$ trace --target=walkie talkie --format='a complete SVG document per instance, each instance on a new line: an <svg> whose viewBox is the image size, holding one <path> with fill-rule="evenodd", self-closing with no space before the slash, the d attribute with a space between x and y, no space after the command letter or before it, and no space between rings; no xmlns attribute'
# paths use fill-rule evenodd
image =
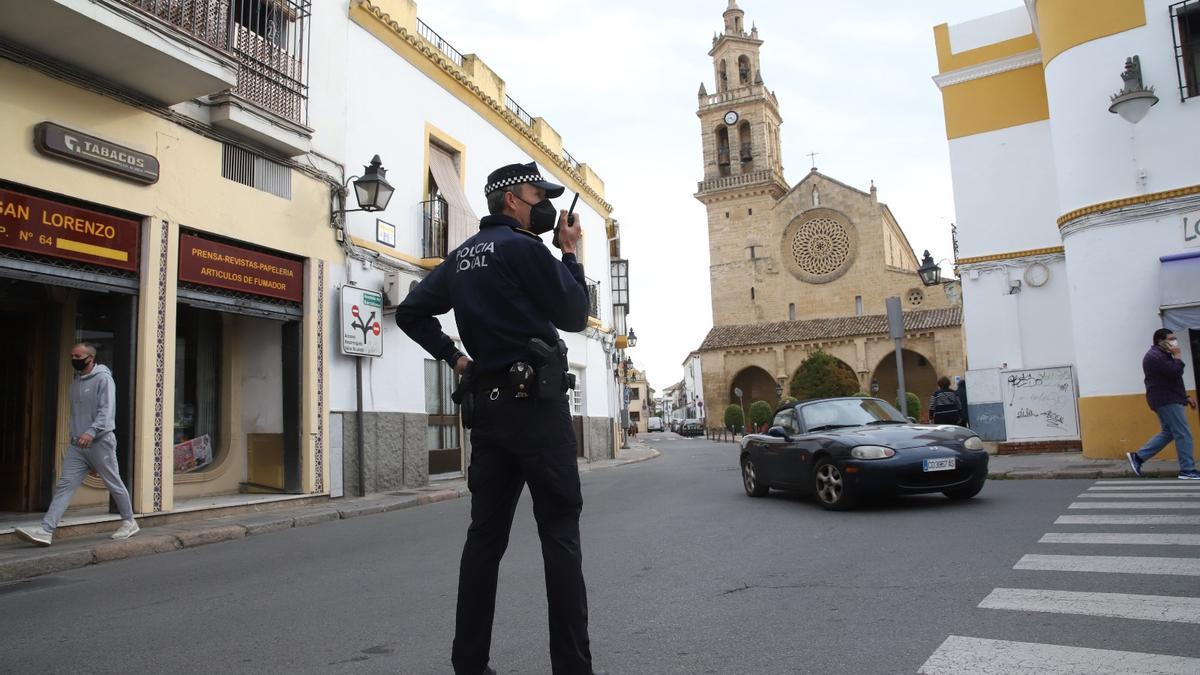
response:
<svg viewBox="0 0 1200 675"><path fill-rule="evenodd" d="M576 191L567 215L567 220L568 226L574 226L574 219L573 212L579 198L579 193ZM559 241L559 236L560 228L556 223L552 243L555 248L561 249L561 245Z"/></svg>

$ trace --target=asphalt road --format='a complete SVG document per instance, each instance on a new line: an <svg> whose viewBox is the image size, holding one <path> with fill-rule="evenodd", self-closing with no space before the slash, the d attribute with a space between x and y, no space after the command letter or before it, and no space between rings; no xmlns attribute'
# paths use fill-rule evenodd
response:
<svg viewBox="0 0 1200 675"><path fill-rule="evenodd" d="M1164 574L1013 569L1120 564L1054 556L1147 556L1189 560L1197 564L1197 545L1038 543L1045 533L1200 533L1198 525L1054 525L1062 514L1139 514L1150 510L1071 510L1095 481L992 481L977 498L963 504L935 496L890 500L854 512L826 513L808 498L774 492L766 499L750 499L741 490L734 445L653 433L642 438L662 451L661 458L584 475L583 538L595 665L614 673L917 673L924 664L928 672L1004 672L987 648L1012 642L1052 646L1037 662L1090 654L1099 673L1107 660L1092 653L1061 652L1070 647L1200 658L1200 642L1195 640L1197 608L1174 608L1169 621L987 608L978 606L998 589L1044 589L1078 594L1052 598L1056 611L1094 607L1093 592L1158 595L1200 603L1196 577L1187 560ZM0 673L449 673L457 565L470 501L463 499L392 513L332 522L219 544L91 567L0 587ZM501 673L549 673L541 554L526 494L502 568L492 664ZM999 597L998 602L1036 602L1039 598ZM1189 670L1200 661L1163 661ZM1200 514L1179 508L1152 514ZM951 636L1008 642L956 641ZM1099 605L1121 608L1120 598Z"/></svg>

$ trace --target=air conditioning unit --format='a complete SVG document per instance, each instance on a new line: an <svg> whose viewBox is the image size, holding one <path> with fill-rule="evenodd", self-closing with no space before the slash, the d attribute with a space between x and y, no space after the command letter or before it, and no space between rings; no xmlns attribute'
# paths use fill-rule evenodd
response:
<svg viewBox="0 0 1200 675"><path fill-rule="evenodd" d="M407 293L407 285L405 277L398 272L388 272L385 277L383 292L384 294L384 304L385 308L393 308L399 304Z"/></svg>

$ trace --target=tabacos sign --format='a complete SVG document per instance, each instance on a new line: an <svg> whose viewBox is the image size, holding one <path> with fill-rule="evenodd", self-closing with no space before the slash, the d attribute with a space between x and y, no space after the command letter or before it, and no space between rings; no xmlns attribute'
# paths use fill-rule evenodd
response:
<svg viewBox="0 0 1200 675"><path fill-rule="evenodd" d="M159 162L154 156L49 122L41 122L34 127L34 146L41 154L80 164L144 184L153 184L159 179Z"/></svg>

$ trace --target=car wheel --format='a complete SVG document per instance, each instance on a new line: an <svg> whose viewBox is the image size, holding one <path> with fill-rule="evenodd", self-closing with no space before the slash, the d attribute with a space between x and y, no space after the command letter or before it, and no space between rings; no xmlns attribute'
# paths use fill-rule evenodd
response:
<svg viewBox="0 0 1200 675"><path fill-rule="evenodd" d="M985 481L981 480L980 481L963 486L943 491L943 494L950 499L955 500L965 500L970 499L979 493L984 486Z"/></svg>
<svg viewBox="0 0 1200 675"><path fill-rule="evenodd" d="M854 500L851 494L842 471L834 462L828 459L823 459L818 462L814 474L814 492L821 506L829 510L844 510L854 507Z"/></svg>
<svg viewBox="0 0 1200 675"><path fill-rule="evenodd" d="M742 470L743 486L748 496L757 498L766 496L769 491L769 487L760 480L756 464L750 456L746 456L742 461Z"/></svg>

